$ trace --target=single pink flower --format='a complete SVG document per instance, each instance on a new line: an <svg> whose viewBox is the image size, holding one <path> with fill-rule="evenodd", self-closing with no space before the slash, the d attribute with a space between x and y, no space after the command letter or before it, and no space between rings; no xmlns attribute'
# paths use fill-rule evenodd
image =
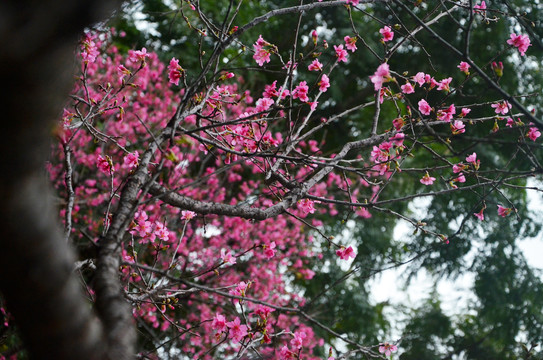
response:
<svg viewBox="0 0 543 360"><path fill-rule="evenodd" d="M352 256L353 260L356 256L356 253L355 253L353 248L350 246L347 248L346 248L342 246L339 250L336 250L336 255L340 257L341 260L349 260Z"/></svg>
<svg viewBox="0 0 543 360"><path fill-rule="evenodd" d="M377 69L373 76L370 77L371 82L375 85L374 86L375 91L378 91L382 86L382 84L390 79L390 74L389 65L386 63L382 63Z"/></svg>
<svg viewBox="0 0 543 360"><path fill-rule="evenodd" d="M312 200L308 199L301 199L303 200L299 200L297 206L300 211L305 215L309 214L313 214L316 210L314 207L314 203Z"/></svg>
<svg viewBox="0 0 543 360"><path fill-rule="evenodd" d="M414 77L413 75L413 80L417 83L422 87L426 82L425 76L426 74L422 72L418 72Z"/></svg>
<svg viewBox="0 0 543 360"><path fill-rule="evenodd" d="M148 55L147 51L145 47L140 50L129 50L128 54L129 56L129 60L133 63L143 62L144 63L146 58L150 56Z"/></svg>
<svg viewBox="0 0 543 360"><path fill-rule="evenodd" d="M270 58L270 53L268 50L261 48L257 50L255 50L255 54L253 55L253 59L256 61L259 66L263 66L265 64L263 63L268 63L271 61Z"/></svg>
<svg viewBox="0 0 543 360"><path fill-rule="evenodd" d="M491 107L495 109L495 113L498 114L506 115L512 107L508 101L505 101L497 103L491 105Z"/></svg>
<svg viewBox="0 0 543 360"><path fill-rule="evenodd" d="M322 71L323 67L323 64L318 61L320 60L316 59L308 66L308 70L311 71Z"/></svg>
<svg viewBox="0 0 543 360"><path fill-rule="evenodd" d="M387 42L393 40L394 34L394 33L390 27L386 26L382 28L379 31L380 34L384 36L383 37L381 40L384 42Z"/></svg>
<svg viewBox="0 0 543 360"><path fill-rule="evenodd" d="M420 179L420 183L421 183L428 186L428 185L432 185L436 179L437 178L431 177L426 171L426 174Z"/></svg>
<svg viewBox="0 0 543 360"><path fill-rule="evenodd" d="M454 179L455 182L464 183L466 182L466 179L463 173L460 173L457 178Z"/></svg>
<svg viewBox="0 0 543 360"><path fill-rule="evenodd" d="M440 109L437 114L437 118L444 121L449 122L451 121L453 117L456 112L456 109L453 103L446 109Z"/></svg>
<svg viewBox="0 0 543 360"><path fill-rule="evenodd" d="M475 164L477 160L477 154L475 152L470 155L466 157L466 161L469 163Z"/></svg>
<svg viewBox="0 0 543 360"><path fill-rule="evenodd" d="M301 102L305 102L309 101L309 99L307 95L309 89L306 81L303 81L299 83L299 84L292 92L292 98L294 99L299 98Z"/></svg>
<svg viewBox="0 0 543 360"><path fill-rule="evenodd" d="M418 107L420 112L424 115L430 115L432 109L425 99L423 99L418 102Z"/></svg>
<svg viewBox="0 0 543 360"><path fill-rule="evenodd" d="M450 90L450 82L452 81L452 77L450 77L445 79L444 79L439 82L437 90L444 90L445 92L449 92Z"/></svg>
<svg viewBox="0 0 543 360"><path fill-rule="evenodd" d="M301 349L303 345L303 341L306 337L307 336L305 332L301 331L302 332L295 332L294 335L294 340L293 338L290 342L293 347L297 349Z"/></svg>
<svg viewBox="0 0 543 360"><path fill-rule="evenodd" d="M529 38L528 35L517 35L513 33L511 34L510 35L510 39L506 41L508 44L518 48L519 52L520 52L521 56L524 56L529 46L531 46L531 43Z"/></svg>
<svg viewBox="0 0 543 360"><path fill-rule="evenodd" d="M221 249L221 259L224 263L235 264L236 264L236 259L229 250L228 253L225 248Z"/></svg>
<svg viewBox="0 0 543 360"><path fill-rule="evenodd" d="M348 54L346 50L344 50L343 45L339 45L339 46L334 45L334 49L336 53L337 61L340 62L347 62L347 56Z"/></svg>
<svg viewBox="0 0 543 360"><path fill-rule="evenodd" d="M500 205L497 205L498 209L498 215L504 217L508 216L511 212L512 210L511 208L507 208Z"/></svg>
<svg viewBox="0 0 543 360"><path fill-rule="evenodd" d="M480 221L484 221L484 213L483 213L485 209L485 207L483 207L478 213L474 213L474 217L475 215Z"/></svg>
<svg viewBox="0 0 543 360"><path fill-rule="evenodd" d="M269 98L261 98L256 101L256 106L255 111L258 113L267 111L274 103L274 100Z"/></svg>
<svg viewBox="0 0 543 360"><path fill-rule="evenodd" d="M453 165L453 173L459 173L464 170L465 167L466 169L466 166L461 163Z"/></svg>
<svg viewBox="0 0 543 360"><path fill-rule="evenodd" d="M465 132L465 126L463 122L459 120L457 120L452 123L451 126L451 130L454 135L460 134Z"/></svg>
<svg viewBox="0 0 543 360"><path fill-rule="evenodd" d="M127 167L131 169L135 168L138 166L139 162L139 155L138 151L133 152L135 153L130 153L125 156L123 160L123 164Z"/></svg>
<svg viewBox="0 0 543 360"><path fill-rule="evenodd" d="M415 92L415 90L413 86L410 82L407 82L407 83L401 86L401 88L402 92L406 94L410 94Z"/></svg>
<svg viewBox="0 0 543 360"><path fill-rule="evenodd" d="M236 317L233 321L229 322L226 323L226 325L229 329L229 336L233 341L237 343L241 341L247 334L247 326L241 324L239 317Z"/></svg>
<svg viewBox="0 0 543 360"><path fill-rule="evenodd" d="M535 127L531 127L528 132L527 136L533 141L536 141L537 138L541 136L541 132L536 128Z"/></svg>
<svg viewBox="0 0 543 360"><path fill-rule="evenodd" d="M457 67L466 75L468 75L470 74L469 69L470 69L470 65L466 62L462 61Z"/></svg>
<svg viewBox="0 0 543 360"><path fill-rule="evenodd" d="M168 76L169 82L178 85L184 71L183 68L178 64L179 60L173 57L170 61L168 68Z"/></svg>
<svg viewBox="0 0 543 360"><path fill-rule="evenodd" d="M270 61L270 51L264 49L264 45L265 46L271 45L268 42L263 39L261 35L259 35L259 37L253 46L253 48L255 53L252 58L256 61L259 66L263 66L264 63L269 63Z"/></svg>
<svg viewBox="0 0 543 360"><path fill-rule="evenodd" d="M356 44L357 38L355 37L344 36L344 42L345 40L347 50L351 50L349 51L354 52L357 50Z"/></svg>
<svg viewBox="0 0 543 360"><path fill-rule="evenodd" d="M276 249L276 243L274 242L272 242L268 245L264 245L264 254L267 258L268 260L274 257L276 253L275 247Z"/></svg>
<svg viewBox="0 0 543 360"><path fill-rule="evenodd" d="M471 112L471 109L467 108L462 108L461 113L460 112L459 117L464 117Z"/></svg>
<svg viewBox="0 0 543 360"><path fill-rule="evenodd" d="M485 16L486 12L486 5L485 1L482 1L481 4L473 5L474 13L478 14L477 13L482 15Z"/></svg>
<svg viewBox="0 0 543 360"><path fill-rule="evenodd" d="M97 166L99 170L108 175L111 175L114 171L113 164L109 156L106 155L105 159L102 155L99 155L97 159Z"/></svg>
<svg viewBox="0 0 543 360"><path fill-rule="evenodd" d="M512 128L514 124L514 120L510 117L507 119L506 126Z"/></svg>
<svg viewBox="0 0 543 360"><path fill-rule="evenodd" d="M383 352L386 356L390 356L393 352L397 351L397 346L392 344L387 343L385 342L384 344L380 344L379 348L379 352L383 354Z"/></svg>
<svg viewBox="0 0 543 360"><path fill-rule="evenodd" d="M180 213L182 214L181 219L186 221L190 221L192 219L196 216L196 213L192 211L188 210L184 210Z"/></svg>
<svg viewBox="0 0 543 360"><path fill-rule="evenodd" d="M326 92L330 85L329 77L325 74L323 74L318 84L319 86L319 90L323 92Z"/></svg>
<svg viewBox="0 0 543 360"><path fill-rule="evenodd" d="M226 319L224 316L218 313L215 314L217 315L213 318L212 325L212 329L218 332L223 332L227 330Z"/></svg>

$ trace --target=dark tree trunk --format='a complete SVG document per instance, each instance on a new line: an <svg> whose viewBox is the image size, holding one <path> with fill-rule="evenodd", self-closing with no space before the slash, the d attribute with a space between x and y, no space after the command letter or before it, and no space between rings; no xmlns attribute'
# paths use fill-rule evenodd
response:
<svg viewBox="0 0 543 360"><path fill-rule="evenodd" d="M117 2L106 0L97 1L83 0L29 1L5 0L0 3L0 75L2 90L2 133L0 167L2 173L0 184L0 290L7 302L8 308L13 314L29 353L36 359L128 359L132 357L135 336L129 313L119 317L125 322L123 336L119 336L117 323L116 334L110 335L109 326L111 319L100 319L93 311L89 302L84 298L82 288L73 273L74 254L63 238L56 214L58 210L52 204L52 194L46 182L44 167L54 121L58 118L73 82L74 65L73 55L77 45L77 39L84 27L103 18ZM129 308L126 304L118 310L123 313Z"/></svg>

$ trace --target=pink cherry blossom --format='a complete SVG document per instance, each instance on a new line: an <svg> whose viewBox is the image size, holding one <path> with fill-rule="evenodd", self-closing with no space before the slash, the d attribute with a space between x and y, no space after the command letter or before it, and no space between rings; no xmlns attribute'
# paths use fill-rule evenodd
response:
<svg viewBox="0 0 543 360"><path fill-rule="evenodd" d="M289 350L288 346L286 345L285 345L281 348L280 353L280 360L291 360L295 359L295 353Z"/></svg>
<svg viewBox="0 0 543 360"><path fill-rule="evenodd" d="M451 121L453 117L456 112L456 109L453 103L446 109L440 109L437 114L437 118L444 121L449 122Z"/></svg>
<svg viewBox="0 0 543 360"><path fill-rule="evenodd" d="M131 73L131 71L124 66L122 64L117 67L117 70L121 75L122 76L130 75Z"/></svg>
<svg viewBox="0 0 543 360"><path fill-rule="evenodd" d="M301 331L302 332L295 332L294 335L294 339L291 340L290 343L293 347L297 349L301 349L303 345L303 341L307 336L305 332Z"/></svg>
<svg viewBox="0 0 543 360"><path fill-rule="evenodd" d="M81 47L82 52L81 53L83 60L86 64L90 63L94 63L99 53L97 45L94 40L96 36L90 33L86 33L82 42Z"/></svg>
<svg viewBox="0 0 543 360"><path fill-rule="evenodd" d="M155 225L154 235L163 241L168 241L169 239L169 231L166 226L162 223L156 220Z"/></svg>
<svg viewBox="0 0 543 360"><path fill-rule="evenodd" d="M316 59L308 66L308 70L311 71L322 71L323 67L323 64L318 61L320 60Z"/></svg>
<svg viewBox="0 0 543 360"><path fill-rule="evenodd" d="M458 173L462 171L463 171L466 166L461 163L453 165L453 173Z"/></svg>
<svg viewBox="0 0 543 360"><path fill-rule="evenodd" d="M298 209L305 215L309 214L313 214L316 210L314 207L314 203L312 200L308 199L301 199L303 200L299 200L297 204Z"/></svg>
<svg viewBox="0 0 543 360"><path fill-rule="evenodd" d="M450 82L452 81L452 77L450 77L445 79L444 79L439 82L437 90L442 90L446 92L449 92L450 90Z"/></svg>
<svg viewBox="0 0 543 360"><path fill-rule="evenodd" d="M471 109L469 108L462 108L461 111L460 115L458 116L463 117L464 117L471 112Z"/></svg>
<svg viewBox="0 0 543 360"><path fill-rule="evenodd" d="M422 87L426 82L425 76L426 74L422 72L418 72L414 77L413 75L413 80L417 83Z"/></svg>
<svg viewBox="0 0 543 360"><path fill-rule="evenodd" d="M269 245L265 245L264 254L268 260L274 257L276 253L275 247L276 249L276 244L275 242L271 242Z"/></svg>
<svg viewBox="0 0 543 360"><path fill-rule="evenodd" d="M495 109L495 113L498 114L506 115L512 107L507 100L502 102L496 103L491 105L491 107Z"/></svg>
<svg viewBox="0 0 543 360"><path fill-rule="evenodd" d="M533 141L536 141L537 138L541 136L541 132L536 128L535 127L531 127L528 132L527 136Z"/></svg>
<svg viewBox="0 0 543 360"><path fill-rule="evenodd" d="M475 152L470 155L466 157L466 161L469 163L475 164L477 160L477 154Z"/></svg>
<svg viewBox="0 0 543 360"><path fill-rule="evenodd" d="M379 31L380 34L384 36L383 37L381 40L384 42L387 42L393 40L394 34L394 33L390 27L386 26L382 28Z"/></svg>
<svg viewBox="0 0 543 360"><path fill-rule="evenodd" d="M227 329L226 319L225 316L221 315L222 314L217 313L212 322L212 329L218 332L225 332Z"/></svg>
<svg viewBox="0 0 543 360"><path fill-rule="evenodd" d="M353 260L356 256L356 253L355 253L353 248L350 246L346 248L342 246L339 250L336 250L336 255L340 257L341 260L349 260L352 256Z"/></svg>
<svg viewBox="0 0 543 360"><path fill-rule="evenodd" d="M431 177L426 171L426 174L420 179L420 183L421 183L428 186L428 185L432 185L436 179L437 178Z"/></svg>
<svg viewBox="0 0 543 360"><path fill-rule="evenodd" d="M506 217L507 216L511 213L512 209L511 208L507 208L500 205L497 205L498 209L498 215L502 217Z"/></svg>
<svg viewBox="0 0 543 360"><path fill-rule="evenodd" d="M483 207L478 213L474 213L474 217L475 215L480 221L484 221L484 213L483 213L485 209L485 207Z"/></svg>
<svg viewBox="0 0 543 360"><path fill-rule="evenodd" d="M514 120L510 117L507 119L506 126L512 128L514 124Z"/></svg>
<svg viewBox="0 0 543 360"><path fill-rule="evenodd" d="M468 75L470 74L469 69L470 69L470 65L466 62L462 61L457 67L466 75Z"/></svg>
<svg viewBox="0 0 543 360"><path fill-rule="evenodd" d="M111 175L114 171L113 165L110 158L106 155L105 159L102 155L99 155L97 159L97 166L100 171L108 175Z"/></svg>
<svg viewBox="0 0 543 360"><path fill-rule="evenodd" d="M345 36L344 39L346 47L346 48L352 52L354 52L357 50L356 43L357 39L358 38L354 37Z"/></svg>
<svg viewBox="0 0 543 360"><path fill-rule="evenodd" d="M247 334L247 330L249 328L245 325L242 325L238 316L233 321L229 322L226 323L226 325L229 329L229 338L230 338L236 343L240 342Z"/></svg>
<svg viewBox="0 0 543 360"><path fill-rule="evenodd" d="M464 123L460 120L456 120L455 122L451 124L451 130L454 135L460 134L465 132L465 127Z"/></svg>
<svg viewBox="0 0 543 360"><path fill-rule="evenodd" d="M319 86L319 90L323 92L326 92L330 85L329 77L325 74L323 74L318 84Z"/></svg>
<svg viewBox="0 0 543 360"><path fill-rule="evenodd" d="M474 13L482 14L481 15L485 16L486 12L486 5L485 1L482 1L481 4L473 5Z"/></svg>
<svg viewBox="0 0 543 360"><path fill-rule="evenodd" d="M300 101L305 102L309 101L309 99L307 95L309 90L309 88L306 81L303 81L299 83L299 84L292 92L292 99L300 98Z"/></svg>
<svg viewBox="0 0 543 360"><path fill-rule="evenodd" d="M334 45L334 50L335 50L338 63L341 62L347 62L347 58L348 54L346 50L345 51L342 44L338 46Z"/></svg>
<svg viewBox="0 0 543 360"><path fill-rule="evenodd" d="M253 48L255 53L252 58L256 61L259 66L263 66L264 63L268 63L271 61L270 58L270 51L263 48L266 46L270 45L268 42L263 39L261 35L259 35L259 37L253 46Z"/></svg>
<svg viewBox="0 0 543 360"><path fill-rule="evenodd" d="M183 69L179 64L179 60L173 57L170 61L168 68L168 76L169 82L178 86L184 70Z"/></svg>
<svg viewBox="0 0 543 360"><path fill-rule="evenodd" d="M401 86L401 88L402 92L406 94L410 94L415 92L415 90L413 86L410 82L407 82L407 83Z"/></svg>
<svg viewBox="0 0 543 360"><path fill-rule="evenodd" d="M132 169L137 167L139 163L139 155L138 151L133 152L135 153L130 153L126 155L123 159L123 162L124 166L130 169Z"/></svg>
<svg viewBox="0 0 543 360"><path fill-rule="evenodd" d="M255 111L258 113L267 111L274 103L274 100L269 98L261 98L256 101L256 106Z"/></svg>
<svg viewBox="0 0 543 360"><path fill-rule="evenodd" d="M455 182L464 183L466 182L466 179L463 173L460 173L457 178L454 179Z"/></svg>
<svg viewBox="0 0 543 360"><path fill-rule="evenodd" d="M150 56L149 55L145 47L144 47L140 50L129 50L128 54L129 56L129 60L133 63L143 62L144 63L146 58Z"/></svg>
<svg viewBox="0 0 543 360"><path fill-rule="evenodd" d="M261 48L255 50L255 54L253 55L253 59L256 61L259 66L263 66L265 64L263 63L268 63L271 61L270 56L270 52L265 49Z"/></svg>
<svg viewBox="0 0 543 360"><path fill-rule="evenodd" d="M430 115L432 109L425 99L423 99L418 102L418 107L420 112L424 115Z"/></svg>
<svg viewBox="0 0 543 360"><path fill-rule="evenodd" d="M518 48L519 51L521 56L524 56L529 46L531 46L531 43L529 38L528 35L517 35L513 33L511 34L510 35L510 39L506 41L508 44Z"/></svg>
<svg viewBox="0 0 543 360"><path fill-rule="evenodd" d="M196 213L192 211L187 210L184 210L180 213L182 214L181 219L186 221L190 221L192 219L196 216Z"/></svg>
<svg viewBox="0 0 543 360"><path fill-rule="evenodd" d="M354 6L358 5L360 0L346 0L346 3L349 4L353 5Z"/></svg>
<svg viewBox="0 0 543 360"><path fill-rule="evenodd" d="M370 77L371 82L375 85L374 86L375 91L378 91L382 86L382 84L390 79L390 74L389 65L386 63L382 63L377 69L373 76Z"/></svg>
<svg viewBox="0 0 543 360"><path fill-rule="evenodd" d="M236 264L236 259L232 254L231 252L223 248L222 250L221 248L221 259L224 263L235 264Z"/></svg>
<svg viewBox="0 0 543 360"><path fill-rule="evenodd" d="M397 346L392 344L391 344L385 342L384 344L380 344L379 348L379 352L386 355L386 356L390 356L393 352L397 351Z"/></svg>

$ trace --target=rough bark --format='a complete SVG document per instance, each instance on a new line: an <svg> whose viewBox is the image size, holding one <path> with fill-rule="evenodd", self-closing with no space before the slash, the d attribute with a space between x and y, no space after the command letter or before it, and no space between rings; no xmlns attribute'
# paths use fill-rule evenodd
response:
<svg viewBox="0 0 543 360"><path fill-rule="evenodd" d="M12 0L0 2L0 78L2 82L2 114L3 138L1 142L0 167L2 171L0 182L0 290L14 316L31 357L37 359L126 359L131 357L135 331L129 329L117 344L118 334L110 334L108 325L117 319L100 320L94 313L73 273L74 255L64 239L58 223L57 212L51 201L52 195L45 181L44 166L53 122L61 112L62 106L72 85L74 69L73 55L77 45L77 39L84 27L103 18L119 2L81 0L31 1ZM118 272L108 273L118 282ZM125 322L130 314L121 316Z"/></svg>

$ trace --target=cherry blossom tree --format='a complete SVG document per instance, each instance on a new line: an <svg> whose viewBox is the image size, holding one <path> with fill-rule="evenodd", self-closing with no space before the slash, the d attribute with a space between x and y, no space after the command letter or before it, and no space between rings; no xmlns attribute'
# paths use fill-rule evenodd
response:
<svg viewBox="0 0 543 360"><path fill-rule="evenodd" d="M362 343L320 319L313 304L362 268L351 265L361 256L356 243L333 232L326 222L335 219L365 223L384 215L406 222L429 242L427 249L414 251L388 267L415 261L431 248L454 248L468 229L489 219L520 222L526 207L514 201L529 188L525 180L541 173L539 137L543 124L536 114L537 101L524 93L511 93L499 84L502 77L517 75L495 62L507 56L526 62L533 45L522 16L470 1L433 4L369 0L354 1L334 0L275 6L247 19L247 3L230 1L221 12L205 1L184 1L171 7L172 21L180 22L197 45L196 66L183 65L183 51L165 61L145 46L124 51L119 46L126 34L121 30L102 26L86 30L77 48L76 81L57 124L47 173L55 192L63 234L54 228L52 207L36 207L27 221L38 221L38 226L6 225L9 237L18 238L21 249L10 249L4 256L36 251L34 255L19 259L2 258L4 269L28 267L30 293L45 304L26 314L28 293L15 289L19 276L8 276L1 289L5 296L4 318L18 321L29 352L36 357L51 350L32 338L56 324L60 332L48 340L55 344L73 343L54 354L54 358L253 358L304 359L395 356L402 339L379 338L375 343ZM462 198L466 192L474 194L468 210L457 215L455 230L435 228L407 210L407 204L421 198ZM498 21L513 21L522 29L499 45L501 53L474 60L470 55L473 30ZM424 69L404 69L401 58L413 51L428 51L418 37L424 34L457 60L443 77ZM360 70L360 86L370 91L339 111L333 83L355 58L372 56L374 65ZM333 7L351 27L349 36L332 36L319 27L304 32L305 17ZM287 45L261 33L258 27L279 17L296 17L292 40ZM309 296L303 287L332 263L351 267L336 281L323 284L319 293ZM31 195L44 196L32 182L29 190L7 202L18 206L6 219L12 219L32 207ZM461 45L432 30L442 21L454 21L463 41ZM62 271L63 277L50 288L35 287L43 268ZM25 166L31 177L39 176L34 152L9 160ZM357 18L378 10L390 13L387 21L367 15L376 31L368 34ZM483 83L492 93L490 102L469 95L469 88ZM335 134L334 128L350 122L353 134ZM255 72L268 72L265 83L252 80ZM488 155L498 146L509 147L494 158ZM67 245L76 247L79 260L72 260ZM30 148L28 134L15 149ZM49 316L32 329L33 316ZM41 245L29 239L39 232ZM69 332L80 329L74 341Z"/></svg>

